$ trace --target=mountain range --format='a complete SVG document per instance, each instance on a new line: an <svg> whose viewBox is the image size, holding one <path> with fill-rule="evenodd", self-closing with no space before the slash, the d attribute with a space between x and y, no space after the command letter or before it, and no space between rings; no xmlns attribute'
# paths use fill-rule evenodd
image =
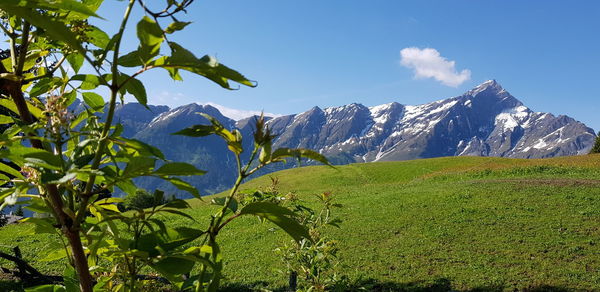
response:
<svg viewBox="0 0 600 292"><path fill-rule="evenodd" d="M415 106L392 103L371 107L356 103L323 109L316 107L302 113L271 118L266 123L277 136L273 147L309 148L320 152L336 164L363 162L402 160L448 156L492 156L522 158L540 158L584 154L592 148L596 135L592 129L568 116L532 111L494 80L489 80L459 96ZM215 106L190 104L172 109L165 106L150 106L149 110L136 103L128 103L119 106L114 117L124 125L124 135L147 142L161 149L169 160L189 162L209 172L205 175L187 179L206 194L224 190L234 182L235 160L223 141L216 137L195 138L169 135L191 125L209 123L206 119L196 113L206 113L218 119L222 124L231 129L238 128L245 137L252 137L254 116L237 121L225 116ZM159 188L168 192L176 192L168 183L149 178L141 178L136 183L141 187L149 189ZM253 143L248 138L244 142L245 149L249 149Z"/></svg>

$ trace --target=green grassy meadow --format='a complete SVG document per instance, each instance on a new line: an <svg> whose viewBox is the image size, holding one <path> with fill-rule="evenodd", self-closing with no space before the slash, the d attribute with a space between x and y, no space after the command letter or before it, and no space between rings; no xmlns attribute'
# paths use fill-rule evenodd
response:
<svg viewBox="0 0 600 292"><path fill-rule="evenodd" d="M326 235L337 240L339 248L339 263L333 272L347 276L356 287L380 291L408 290L413 291L444 290L477 291L527 290L531 291L600 290L600 155L581 156L531 160L475 157L452 157L409 161L356 164L336 167L314 166L285 170L249 181L242 188L258 188L270 186L270 177L278 177L280 193L294 192L305 201L316 203L311 195L326 191L332 192L343 208L335 210L335 216L343 220L341 228L329 227L325 230ZM284 266L272 250L290 239L281 231L273 230L273 225L248 217L233 222L220 233L225 262L225 290L241 290L262 287L273 289L285 287L287 277L279 271ZM59 244L57 237L46 235L27 235L33 226L20 224L7 226L0 230L0 250L7 252L15 245L20 246L24 256L33 266L46 273L60 274L64 263L59 261L42 261L48 245ZM164 217L173 224L203 228L216 207L210 205L208 197L205 201L191 200L193 208L186 212L198 220L194 222L181 217ZM0 265L9 266L7 262L0 261Z"/></svg>

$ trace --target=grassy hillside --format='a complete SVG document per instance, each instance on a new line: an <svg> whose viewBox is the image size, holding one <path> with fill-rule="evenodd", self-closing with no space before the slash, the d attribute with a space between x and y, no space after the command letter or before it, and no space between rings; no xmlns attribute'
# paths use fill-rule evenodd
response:
<svg viewBox="0 0 600 292"><path fill-rule="evenodd" d="M326 230L328 236L338 240L340 251L336 272L347 276L359 286L381 290L420 289L495 290L600 289L600 155L535 160L471 157L458 157L396 162L353 164L332 169L327 167L307 167L282 171L269 175L279 178L281 192L294 192L308 201L313 201L310 195L330 190L344 207L335 211L343 221L340 229L332 228ZM286 283L285 276L277 272L282 266L272 250L289 239L279 231L271 231L272 225L259 223L253 218L243 218L224 229L221 236L226 263L227 284L230 288L259 286L280 287ZM58 244L57 240L49 236L24 236L31 226L20 224L0 229L0 249L5 251L18 244L32 265L48 273L61 270L61 262L40 262L47 244ZM205 226L207 216L215 208L198 200L192 200L193 209L188 211L198 221L191 223L178 218L164 218L176 224ZM266 187L271 183L268 176L249 181L244 188Z"/></svg>

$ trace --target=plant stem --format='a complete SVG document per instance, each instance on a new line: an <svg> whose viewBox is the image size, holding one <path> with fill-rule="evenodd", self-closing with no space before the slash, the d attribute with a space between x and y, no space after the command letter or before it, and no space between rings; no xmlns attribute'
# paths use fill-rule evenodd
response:
<svg viewBox="0 0 600 292"><path fill-rule="evenodd" d="M27 55L27 51L29 44L29 38L30 28L31 28L30 24L25 21L23 23L23 28L22 39L16 70L14 71L15 75L20 76L22 75L26 57Z"/></svg>
<svg viewBox="0 0 600 292"><path fill-rule="evenodd" d="M42 187L47 192L47 197L61 227L61 230L69 242L71 249L76 271L79 277L81 291L86 292L91 292L93 283L80 237L78 227L74 225L72 219L63 211L64 203L56 185L52 184L47 184ZM21 120L26 124L32 124L34 121L29 110L21 89L21 82L18 82L5 80L4 86L12 98L18 110ZM31 139L31 144L34 148L41 149L45 149L39 139Z"/></svg>
<svg viewBox="0 0 600 292"><path fill-rule="evenodd" d="M213 239L215 238L219 230L219 226L226 212L233 197L237 191L242 182L245 177L244 173L242 170L240 157L236 153L236 160L238 168L238 177L228 196L226 198L224 205L215 221L213 226L209 229L210 231L210 238ZM214 237L213 235L214 232Z"/></svg>
<svg viewBox="0 0 600 292"><path fill-rule="evenodd" d="M95 154L91 168L94 170L98 168L108 141L107 140L108 134L113 120L116 103L116 98L118 94L118 62L120 45L125 28L133 7L135 0L130 0L126 10L118 33L116 37L115 46L111 71L112 73L111 96L109 103L109 108L107 118L105 122L100 141ZM84 193L90 193L94 184L96 176L92 174L89 179Z"/></svg>
<svg viewBox="0 0 600 292"><path fill-rule="evenodd" d="M109 102L109 106L107 118L105 122L101 136L91 167L92 171L99 168L104 152L108 142L108 134L112 125L118 92L118 61L120 45L125 28L133 7L135 0L130 0L126 10L118 33L116 37L114 55L111 71L112 72L111 97ZM85 188L77 215L76 225L79 225L85 215L86 210L90 197L91 192L96 178L96 174L91 174L86 184Z"/></svg>
<svg viewBox="0 0 600 292"><path fill-rule="evenodd" d="M9 39L10 45L10 53L12 65L12 72L15 73L17 68L17 56L16 41L16 37L14 31L14 30L11 25L10 28L10 41Z"/></svg>

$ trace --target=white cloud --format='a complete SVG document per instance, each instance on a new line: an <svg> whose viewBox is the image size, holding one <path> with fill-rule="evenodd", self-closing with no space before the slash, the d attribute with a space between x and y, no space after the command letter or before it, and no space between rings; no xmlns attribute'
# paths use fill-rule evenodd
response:
<svg viewBox="0 0 600 292"><path fill-rule="evenodd" d="M405 48L400 51L401 59L401 65L414 70L414 78L433 78L445 85L453 87L457 87L471 78L471 71L467 69L462 70L459 74L455 67L455 61L450 61L440 55L440 54L436 49L430 48L421 49L414 47L408 47L410 48Z"/></svg>
<svg viewBox="0 0 600 292"><path fill-rule="evenodd" d="M218 109L223 115L237 121L242 119L256 115L260 115L262 111L242 110L229 108L215 103L209 102L203 104L208 105L209 105L214 107ZM279 114L269 113L265 112L264 115L270 117L278 117L283 115Z"/></svg>

